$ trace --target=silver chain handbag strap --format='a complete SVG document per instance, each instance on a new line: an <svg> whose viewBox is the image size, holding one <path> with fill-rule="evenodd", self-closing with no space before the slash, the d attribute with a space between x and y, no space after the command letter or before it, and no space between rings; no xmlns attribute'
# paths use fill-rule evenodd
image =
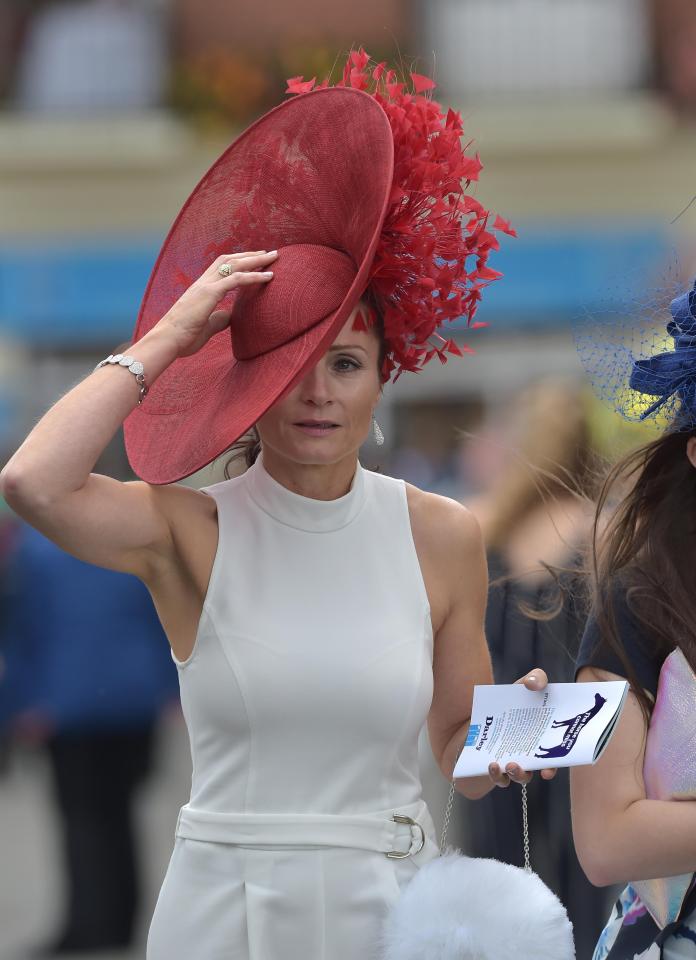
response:
<svg viewBox="0 0 696 960"><path fill-rule="evenodd" d="M524 870L531 873L530 848L528 818L527 791L526 783L523 783L521 792L522 806L523 843L524 853ZM440 856L445 853L446 838L450 820L454 794L454 781L452 781L445 810L440 845Z"/></svg>
<svg viewBox="0 0 696 960"><path fill-rule="evenodd" d="M454 793L454 781L452 781L450 788L448 800L446 806L443 823L440 845L440 855L444 853L446 841L446 837L450 819Z"/></svg>
<svg viewBox="0 0 696 960"><path fill-rule="evenodd" d="M523 782L521 791L522 807L523 837L524 859L524 870L531 873L530 847L528 822L527 789L527 784Z"/></svg>

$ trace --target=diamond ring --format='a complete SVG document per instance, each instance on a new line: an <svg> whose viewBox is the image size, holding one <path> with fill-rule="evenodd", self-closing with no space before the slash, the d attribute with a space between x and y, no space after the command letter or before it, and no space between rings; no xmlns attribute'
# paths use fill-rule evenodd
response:
<svg viewBox="0 0 696 960"><path fill-rule="evenodd" d="M231 265L228 263L222 263L218 268L218 272L220 276L225 277L229 276L232 271Z"/></svg>

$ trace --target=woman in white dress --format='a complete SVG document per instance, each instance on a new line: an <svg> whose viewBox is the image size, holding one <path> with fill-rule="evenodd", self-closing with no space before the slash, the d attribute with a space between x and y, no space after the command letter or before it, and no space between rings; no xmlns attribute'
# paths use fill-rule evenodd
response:
<svg viewBox="0 0 696 960"><path fill-rule="evenodd" d="M483 229L489 213L462 194L443 218L438 207L425 226L462 256L460 276L413 243L398 278L401 296L389 299L384 265L400 263L384 234L407 194L398 185L393 116L357 79L356 89L324 89L285 103L248 130L203 178L171 230L149 283L128 357L109 358L57 402L37 424L0 474L3 493L14 510L75 557L138 576L151 592L177 664L193 762L191 797L177 819L173 851L150 927L147 960L368 960L375 957L384 914L419 867L439 854L433 822L421 793L416 745L426 720L434 756L448 781L467 735L474 684L493 682L482 623L487 589L485 556L477 522L461 504L364 469L357 458L390 371L421 366L435 325L468 308L472 317L495 238ZM427 115L443 134L430 160L449 165L442 198L472 169L459 146L459 166L451 164L461 129L428 98L391 89L391 100L407 118ZM207 464L248 431L254 432L246 473L198 490L172 482ZM90 472L98 456L124 421L130 459L142 480L124 483ZM530 776L513 767L456 784L471 799ZM459 300L432 297L433 288L457 289ZM546 685L544 672L523 679L531 689ZM478 256L478 272L463 269L469 255ZM218 230L214 211L223 206L227 217Z"/></svg>

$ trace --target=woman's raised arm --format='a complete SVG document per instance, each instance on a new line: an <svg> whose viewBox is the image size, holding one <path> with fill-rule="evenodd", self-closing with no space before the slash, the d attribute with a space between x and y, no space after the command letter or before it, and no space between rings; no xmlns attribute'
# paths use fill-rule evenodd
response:
<svg viewBox="0 0 696 960"><path fill-rule="evenodd" d="M91 472L98 458L138 401L140 387L131 372L116 365L107 365L92 372L55 403L39 421L0 473L0 489L11 509L73 556L97 565L135 574L145 580L171 552L172 538L167 505L175 492L140 481L123 482ZM214 309L228 291L242 284L267 282L273 274L264 271L277 254L256 251L219 257L181 296L155 327L129 348L128 355L142 362L149 385L178 357L192 355L229 323L229 312ZM220 277L218 266L227 260L235 269L228 277Z"/></svg>

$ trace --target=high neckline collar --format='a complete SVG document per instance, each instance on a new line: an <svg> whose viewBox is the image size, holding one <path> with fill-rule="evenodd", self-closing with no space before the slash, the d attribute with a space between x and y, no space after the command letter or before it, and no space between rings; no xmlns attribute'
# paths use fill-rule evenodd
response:
<svg viewBox="0 0 696 960"><path fill-rule="evenodd" d="M361 510L365 500L365 487L364 470L359 461L349 491L344 495L334 500L322 500L303 496L288 489L273 478L265 468L261 454L245 474L249 492L254 502L265 512L281 523L307 532L327 532L340 529L353 521Z"/></svg>

